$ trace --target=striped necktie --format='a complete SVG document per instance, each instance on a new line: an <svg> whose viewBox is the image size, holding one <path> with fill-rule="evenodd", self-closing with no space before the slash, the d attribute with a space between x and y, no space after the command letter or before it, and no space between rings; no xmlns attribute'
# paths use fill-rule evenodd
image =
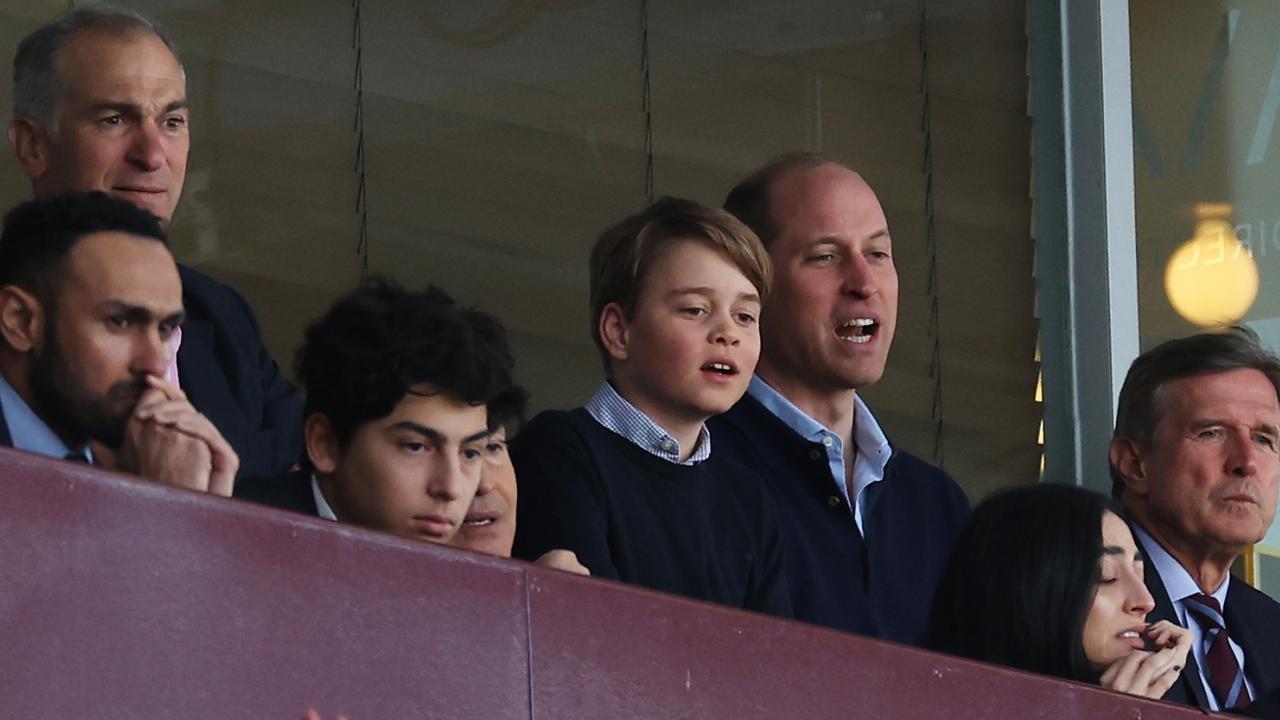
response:
<svg viewBox="0 0 1280 720"><path fill-rule="evenodd" d="M1185 607L1196 619L1202 630L1209 684L1223 710L1246 707L1251 701L1242 671L1230 646L1224 617L1220 605L1214 597L1202 593L1184 598Z"/></svg>

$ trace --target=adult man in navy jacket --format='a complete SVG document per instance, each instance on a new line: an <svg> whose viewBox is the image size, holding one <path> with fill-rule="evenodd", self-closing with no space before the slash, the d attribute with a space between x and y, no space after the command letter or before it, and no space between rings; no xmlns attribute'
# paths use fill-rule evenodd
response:
<svg viewBox="0 0 1280 720"><path fill-rule="evenodd" d="M856 391L881 378L895 327L898 283L887 222L874 192L856 172L811 154L793 154L772 162L733 188L724 206L756 231L771 253L776 284L762 312L762 356L746 397L715 423L712 436L761 470L769 480L782 523L785 559L796 618L840 629L903 642L914 642L923 631L936 584L955 538L968 515L970 505L961 489L942 471L892 446Z"/></svg>
<svg viewBox="0 0 1280 720"><path fill-rule="evenodd" d="M34 31L22 41L14 58L14 119L7 135L38 199L69 191L101 191L146 209L168 226L184 185L189 144L185 74L165 33L146 18L129 11L86 6ZM248 304L232 289L191 268L179 265L186 319L174 341L179 345L175 364L167 368L166 379L183 390L194 406L216 426L240 457L240 476L275 476L296 463L301 447L301 397L282 375L262 343L260 329Z"/></svg>

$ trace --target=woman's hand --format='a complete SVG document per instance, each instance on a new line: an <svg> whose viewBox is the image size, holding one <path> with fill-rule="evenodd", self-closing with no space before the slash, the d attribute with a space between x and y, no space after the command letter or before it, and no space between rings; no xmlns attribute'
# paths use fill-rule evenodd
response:
<svg viewBox="0 0 1280 720"><path fill-rule="evenodd" d="M1160 699L1177 679L1186 663L1186 658L1191 646L1192 639L1190 631L1168 621L1159 621L1148 626L1145 634L1152 642L1155 649L1151 651L1137 650L1116 661L1104 671L1099 681L1102 687L1153 699Z"/></svg>

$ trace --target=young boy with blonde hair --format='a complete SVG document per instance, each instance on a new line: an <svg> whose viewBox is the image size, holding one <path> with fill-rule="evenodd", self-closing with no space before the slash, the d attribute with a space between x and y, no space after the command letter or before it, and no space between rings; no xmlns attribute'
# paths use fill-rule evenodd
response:
<svg viewBox="0 0 1280 720"><path fill-rule="evenodd" d="M585 408L540 413L511 445L512 457L522 482L514 555L532 559L553 548L568 548L595 575L718 603L790 617L791 608L783 574L778 526L759 475L723 454L714 454L705 420L730 408L745 392L760 354L759 313L773 276L767 253L754 233L728 213L685 200L665 198L603 232L591 255L592 334L604 360L607 377Z"/></svg>

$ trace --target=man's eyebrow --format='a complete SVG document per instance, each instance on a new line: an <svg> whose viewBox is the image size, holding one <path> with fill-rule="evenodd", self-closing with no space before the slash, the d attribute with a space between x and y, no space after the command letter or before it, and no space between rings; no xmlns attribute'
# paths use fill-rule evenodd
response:
<svg viewBox="0 0 1280 720"><path fill-rule="evenodd" d="M101 302L101 308L107 312L124 314L132 320L149 322L159 316L146 306L115 299L109 299ZM160 317L160 321L176 325L181 323L185 318L185 310L179 309Z"/></svg>
<svg viewBox="0 0 1280 720"><path fill-rule="evenodd" d="M467 443L485 439L492 435L493 431L487 428L486 428L464 438L462 442Z"/></svg>
<svg viewBox="0 0 1280 720"><path fill-rule="evenodd" d="M140 106L133 103L118 101L106 101L93 104L90 108L91 112L95 113L107 111L112 111L121 114L139 114Z"/></svg>
<svg viewBox="0 0 1280 720"><path fill-rule="evenodd" d="M90 109L92 113L111 111L121 114L134 115L141 115L141 106L135 103L120 101L107 101L93 104ZM187 109L190 101L184 98L168 103L163 109L162 114L166 114Z"/></svg>
<svg viewBox="0 0 1280 720"><path fill-rule="evenodd" d="M838 248L845 246L848 243L840 237L832 235L824 235L810 241L807 247L810 251L816 248L824 246L830 246ZM863 242L878 240L882 239L892 241L890 234L887 228L880 228L864 238Z"/></svg>
<svg viewBox="0 0 1280 720"><path fill-rule="evenodd" d="M437 444L443 443L444 437L443 433L433 428L410 421L406 420L394 423L390 429L406 430L421 435Z"/></svg>
<svg viewBox="0 0 1280 720"><path fill-rule="evenodd" d="M447 439L446 435L437 429L408 420L404 420L393 424L390 428L410 431L423 436L437 444L444 444ZM486 428L462 438L462 443L469 443L484 439L492 434L492 430Z"/></svg>
<svg viewBox="0 0 1280 720"><path fill-rule="evenodd" d="M1126 554L1125 549L1119 546L1108 545L1102 547L1101 554L1104 556L1122 556Z"/></svg>
<svg viewBox="0 0 1280 720"><path fill-rule="evenodd" d="M1223 426L1227 427L1235 425L1235 422L1225 419L1208 417L1210 418L1197 418L1188 423L1187 427L1192 430L1198 430L1209 427ZM1280 436L1280 426L1266 422L1261 422L1256 424L1251 425L1250 429L1256 432L1259 431L1272 435Z"/></svg>

